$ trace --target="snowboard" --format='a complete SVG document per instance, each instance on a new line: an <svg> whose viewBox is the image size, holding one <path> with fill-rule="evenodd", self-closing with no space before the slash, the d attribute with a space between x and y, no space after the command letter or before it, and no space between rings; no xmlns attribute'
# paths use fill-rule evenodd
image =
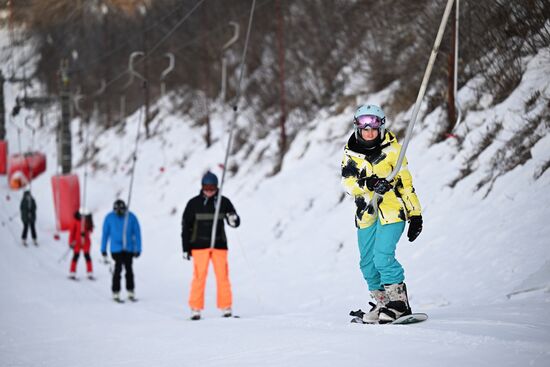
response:
<svg viewBox="0 0 550 367"><path fill-rule="evenodd" d="M411 313L413 314L403 316L392 322L387 324L403 325L417 323L428 320L428 315L424 313ZM362 317L366 313L359 309L359 310L350 312L350 316L353 316L351 323L368 324L378 324L383 325L379 323L368 323L364 321Z"/></svg>

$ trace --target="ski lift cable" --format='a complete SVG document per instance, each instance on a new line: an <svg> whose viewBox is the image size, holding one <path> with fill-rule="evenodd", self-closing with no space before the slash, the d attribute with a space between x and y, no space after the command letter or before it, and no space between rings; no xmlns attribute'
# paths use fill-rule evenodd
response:
<svg viewBox="0 0 550 367"><path fill-rule="evenodd" d="M410 121L407 128L405 138L401 147L396 165L390 175L385 179L389 182L391 182L397 174L401 168L407 148L412 136L412 133L421 104L427 88L427 86L445 29L446 24L450 14L454 0L448 0L443 15L437 34L421 84L417 97ZM378 214L378 201L381 195L375 193L367 206L367 212L374 214L376 217Z"/></svg>
<svg viewBox="0 0 550 367"><path fill-rule="evenodd" d="M200 0L173 28L166 34L140 59L135 63L138 64L143 62L147 59L172 35L195 11L205 0ZM125 75L131 71L127 69L116 76L105 84L107 88L109 86L121 78Z"/></svg>
<svg viewBox="0 0 550 367"><path fill-rule="evenodd" d="M245 43L240 66L240 74L237 86L237 92L233 104L233 118L230 124L229 134L222 171L222 176L218 192L215 210L214 219L212 230L210 247L214 249L218 221L221 205L223 189L227 167L228 159L230 151L233 134L234 129L238 115L238 103L241 96L242 88L242 81L244 73L244 69L252 25L253 17L255 8L256 0L253 0L250 12L246 36Z"/></svg>
<svg viewBox="0 0 550 367"><path fill-rule="evenodd" d="M173 52L180 53L184 49L199 41L200 41L209 37L213 34L223 31L226 27L226 24L222 24L217 27L211 29L211 30L206 32L201 35L191 39L186 42L182 43L179 47L172 50ZM266 5L273 0L265 0L255 7L256 10L261 8ZM247 15L248 13L239 14L237 18L238 19Z"/></svg>
<svg viewBox="0 0 550 367"><path fill-rule="evenodd" d="M125 46L129 45L131 41L140 37L142 32L148 32L165 24L164 21L181 9L187 3L183 2L176 7L169 13L165 15L161 18L146 28L141 32L128 37L125 42L122 43L111 49L102 55L92 60L86 64L76 69L69 71L71 75L85 70L98 63L120 50Z"/></svg>

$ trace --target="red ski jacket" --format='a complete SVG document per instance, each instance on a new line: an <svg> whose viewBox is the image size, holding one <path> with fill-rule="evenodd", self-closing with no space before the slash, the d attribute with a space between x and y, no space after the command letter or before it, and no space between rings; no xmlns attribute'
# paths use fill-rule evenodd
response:
<svg viewBox="0 0 550 367"><path fill-rule="evenodd" d="M89 252L91 244L90 236L92 229L87 227L84 233L84 243L82 243L81 222L81 220L73 219L73 222L71 226L69 237L69 245L74 244L74 251L76 252L80 251Z"/></svg>

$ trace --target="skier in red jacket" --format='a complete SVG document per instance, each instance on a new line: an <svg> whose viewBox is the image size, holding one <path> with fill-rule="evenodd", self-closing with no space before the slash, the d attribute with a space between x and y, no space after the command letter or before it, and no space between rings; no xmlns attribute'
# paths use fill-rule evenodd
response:
<svg viewBox="0 0 550 367"><path fill-rule="evenodd" d="M69 241L69 245L73 250L74 252L70 267L70 279L76 279L76 268L78 259L81 251L84 253L84 257L86 261L87 273L87 277L94 280L92 263L90 253L91 242L90 235L93 230L93 222L91 214L82 214L78 211L74 213L74 219L70 230Z"/></svg>

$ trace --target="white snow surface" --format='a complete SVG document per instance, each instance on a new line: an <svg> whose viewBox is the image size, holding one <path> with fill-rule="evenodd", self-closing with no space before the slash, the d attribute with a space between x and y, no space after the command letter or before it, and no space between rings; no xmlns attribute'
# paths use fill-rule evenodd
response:
<svg viewBox="0 0 550 367"><path fill-rule="evenodd" d="M408 326L350 324L349 310L368 307L368 290L361 275L353 221L354 205L350 197L343 197L340 181L341 151L350 133L350 111L331 117L329 108L297 136L285 158L282 171L273 177L265 157L276 155L275 138L256 142L253 151L230 156L230 162L239 166L238 172L226 178L223 194L231 199L243 221L239 229L228 229L230 273L234 296L234 312L242 318L223 319L215 306L215 282L213 274L208 277L204 320L190 322L187 301L193 267L181 257L180 219L187 200L199 192L201 175L209 168L220 176L231 112L219 112L212 117L215 143L206 150L201 128L193 127L190 118L172 112L169 97L157 103L162 113L152 122L153 138L140 141L131 208L141 222L144 252L135 262L137 303L115 304L111 299L109 269L98 261L102 222L117 197L127 198L130 178L128 174L140 113L133 114L122 132L91 130L91 140L101 150L95 160L102 166L89 175L87 202L96 223L92 251L97 281L87 281L82 257L78 266L80 282L68 281L69 257L62 259L67 247L67 233L57 242L50 177L56 173L55 116L50 114L47 126L38 132L34 147L48 155L48 170L33 182L32 189L38 205L39 247L21 245L18 206L23 192L9 190L6 179L0 180L1 205L0 248L0 366L366 366L396 365L411 366L548 366L550 359L550 225L550 170L535 180L532 173L550 158L550 136L543 138L532 149L533 159L498 178L488 196L474 187L484 176L498 140L479 156L477 169L453 188L447 186L458 174L464 152L475 147L477 126L499 117L511 128L522 121L516 108L536 90L549 99L550 54L546 49L528 62L526 75L515 93L496 107L468 112L462 132L469 132L461 149L452 139L430 147L428 142L442 112L438 109L420 121L407 155L418 194L424 208L424 231L413 244L402 238L396 255L404 267L413 311L429 313L429 321ZM16 126L23 126L27 110L7 125L10 153L19 152ZM72 122L74 163L80 162L84 144L78 141L79 120ZM7 112L11 109L18 86L6 84ZM22 151L30 147L30 130L22 128ZM459 93L466 103L474 98L466 85ZM369 97L368 101L383 103L387 92ZM84 166L74 167L82 185ZM251 124L244 113L238 123Z"/></svg>

